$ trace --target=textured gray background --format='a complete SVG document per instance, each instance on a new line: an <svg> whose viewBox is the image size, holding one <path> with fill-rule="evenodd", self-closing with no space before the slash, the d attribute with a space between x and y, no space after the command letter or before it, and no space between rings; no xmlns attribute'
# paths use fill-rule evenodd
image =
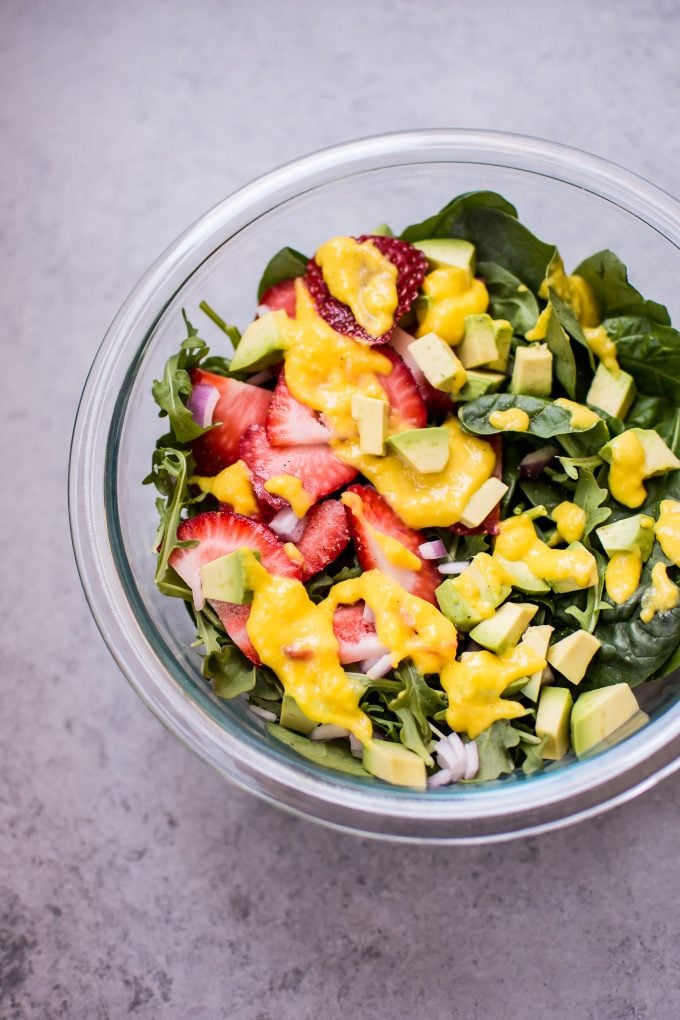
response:
<svg viewBox="0 0 680 1020"><path fill-rule="evenodd" d="M297 821L229 787L161 728L125 683L99 638L78 585L68 540L65 489L69 434L82 381L108 322L142 271L185 225L228 192L274 165L323 145L382 130L445 125L492 127L542 135L601 153L679 193L678 77L679 9L677 2L366 2L90 2L0 0L0 225L2 241L2 477L6 495L2 526L0 744L0 1017L226 1017L242 1020L367 1017L672 1018L680 1015L678 906L680 775L610 815L562 832L488 849L424 849L365 842Z"/></svg>

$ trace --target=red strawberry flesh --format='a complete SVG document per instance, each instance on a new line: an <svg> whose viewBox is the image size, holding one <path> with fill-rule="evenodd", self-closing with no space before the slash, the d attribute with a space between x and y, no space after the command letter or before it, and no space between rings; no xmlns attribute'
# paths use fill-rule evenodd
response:
<svg viewBox="0 0 680 1020"><path fill-rule="evenodd" d="M333 622L334 632L339 644L339 659L342 664L355 663L367 658L372 658L386 651L378 639L374 623L364 618L363 612L364 606L363 601L349 606L339 606L334 613Z"/></svg>
<svg viewBox="0 0 680 1020"><path fill-rule="evenodd" d="M424 427L427 423L427 412L426 407L415 380L402 358L389 345L381 348L380 353L392 362L392 371L388 374L381 374L377 376L389 402L395 423L399 430Z"/></svg>
<svg viewBox="0 0 680 1020"><path fill-rule="evenodd" d="M265 306L271 311L282 310L286 312L289 317L294 318L296 311L296 303L295 280L292 279L281 282L268 289L262 296L260 302L260 306Z"/></svg>
<svg viewBox="0 0 680 1020"><path fill-rule="evenodd" d="M498 535L499 529L501 508L499 502L478 526L471 528L459 523L452 525L450 530L459 535ZM499 435L487 436L487 440L493 448L496 455L496 459L493 476L502 480L502 442Z"/></svg>
<svg viewBox="0 0 680 1020"><path fill-rule="evenodd" d="M414 379L427 408L435 415L442 416L449 414L452 409L451 395L433 387L417 364L415 360L408 350L408 346L413 343L415 338L403 330L397 327L394 331L390 340L390 344L402 358Z"/></svg>
<svg viewBox="0 0 680 1020"><path fill-rule="evenodd" d="M284 371L281 371L269 408L265 425L269 441L272 446L303 445L314 445L322 443L328 443L331 437L331 432L314 410L299 402L290 392L286 383Z"/></svg>
<svg viewBox="0 0 680 1020"><path fill-rule="evenodd" d="M213 475L237 460L240 440L245 430L252 425L264 425L272 395L269 390L208 372L199 368L193 368L190 373L192 385L213 385L220 393L213 415L213 421L219 424L193 441L192 450L198 473L204 475Z"/></svg>
<svg viewBox="0 0 680 1020"><path fill-rule="evenodd" d="M312 507L304 519L304 530L296 546L304 558L302 569L302 580L306 581L336 559L349 543L350 536L345 507L339 500L327 500Z"/></svg>

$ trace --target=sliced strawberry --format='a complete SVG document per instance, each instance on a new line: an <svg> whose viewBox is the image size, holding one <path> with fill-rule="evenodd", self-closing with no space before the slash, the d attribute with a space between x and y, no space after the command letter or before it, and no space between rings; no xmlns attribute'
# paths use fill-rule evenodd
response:
<svg viewBox="0 0 680 1020"><path fill-rule="evenodd" d="M250 605L241 605L215 600L210 601L227 633L233 642L248 659L256 665L261 665L261 660L252 643L247 632L247 623L250 613Z"/></svg>
<svg viewBox="0 0 680 1020"><path fill-rule="evenodd" d="M430 412L435 415L448 415L452 409L452 404L450 395L432 386L425 376L408 350L408 346L413 342L415 338L403 330L397 327L394 331L390 340L390 344L401 357L412 374L425 403Z"/></svg>
<svg viewBox="0 0 680 1020"><path fill-rule="evenodd" d="M345 507L339 500L327 500L312 507L304 519L304 530L296 546L304 558L302 569L302 580L305 581L334 561L346 547L350 540L350 536Z"/></svg>
<svg viewBox="0 0 680 1020"><path fill-rule="evenodd" d="M350 531L354 541L359 562L365 570L378 569L396 581L409 592L431 603L435 603L435 590L442 579L432 562L423 560L419 552L419 546L424 540L422 534L404 524L379 493L370 486L355 485L346 490L360 498L362 506L360 512L347 504ZM421 560L421 567L418 571L396 566L389 562L373 536L371 529L394 538Z"/></svg>
<svg viewBox="0 0 680 1020"><path fill-rule="evenodd" d="M196 439L191 446L199 475L214 475L238 459L238 448L241 437L248 426L264 424L272 394L269 390L195 368L190 372L192 385L205 384L216 387L220 395L213 414L213 421L221 423Z"/></svg>
<svg viewBox="0 0 680 1020"><path fill-rule="evenodd" d="M203 607L204 601L202 596L199 571L202 565L240 548L247 548L260 553L261 561L270 573L293 577L300 577L300 568L289 559L278 536L268 527L251 519L229 511L214 511L200 514L194 518L181 522L177 530L177 537L180 542L193 541L199 542L195 546L175 549L169 558L170 565L192 590L194 604L198 610Z"/></svg>
<svg viewBox="0 0 680 1020"><path fill-rule="evenodd" d="M334 632L339 644L339 659L342 664L357 663L364 659L378 657L386 651L378 639L374 623L364 618L364 601L351 605L338 607L334 613L333 622Z"/></svg>
<svg viewBox="0 0 680 1020"><path fill-rule="evenodd" d="M258 499L276 509L281 509L289 504L282 497L267 492L263 484L272 477L280 475L291 475L299 479L314 503L354 479L357 473L356 469L340 461L327 445L289 446L274 447L270 444L265 427L256 425L250 427L243 435L238 452L250 469L255 492Z"/></svg>
<svg viewBox="0 0 680 1020"><path fill-rule="evenodd" d="M389 359L393 364L392 370L389 374L377 376L388 398L396 424L399 429L416 428L424 427L427 422L427 412L426 407L415 380L402 358L389 345L381 348L380 353Z"/></svg>
<svg viewBox="0 0 680 1020"><path fill-rule="evenodd" d="M281 371L269 408L265 425L268 439L272 446L301 445L313 445L330 442L331 432L315 411L296 400L290 392L286 383L284 371Z"/></svg>
<svg viewBox="0 0 680 1020"><path fill-rule="evenodd" d="M398 304L394 317L394 325L379 337L371 336L359 325L349 307L332 296L325 282L322 270L313 259L309 261L305 282L314 301L317 311L336 331L356 338L370 344L387 342L397 322L409 310L419 291L427 271L428 265L425 255L408 242L396 238L373 235L363 235L355 239L360 243L369 241L397 267L397 285Z"/></svg>
<svg viewBox="0 0 680 1020"><path fill-rule="evenodd" d="M501 509L499 502L491 511L481 524L473 528L467 527L461 523L453 524L449 530L459 535L498 535ZM502 480L502 443L500 435L487 436L487 441L493 448L496 455L496 459L493 476Z"/></svg>
<svg viewBox="0 0 680 1020"><path fill-rule="evenodd" d="M271 311L284 310L290 318L294 318L296 311L295 281L291 279L281 282L268 289L262 296L260 302L260 306L265 306Z"/></svg>

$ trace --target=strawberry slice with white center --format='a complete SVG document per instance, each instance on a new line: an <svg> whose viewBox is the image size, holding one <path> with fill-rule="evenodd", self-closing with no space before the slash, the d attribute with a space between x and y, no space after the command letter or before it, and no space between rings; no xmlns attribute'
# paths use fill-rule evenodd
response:
<svg viewBox="0 0 680 1020"><path fill-rule="evenodd" d="M247 631L247 623L250 613L250 605L241 605L215 600L210 601L227 633L233 642L248 659L256 665L261 665L261 660L252 643Z"/></svg>
<svg viewBox="0 0 680 1020"><path fill-rule="evenodd" d="M501 508L500 501L479 525L471 528L459 523L452 525L449 530L459 535L497 535L499 531ZM496 455L496 459L493 476L502 481L502 442L499 434L486 437L487 442L492 446Z"/></svg>
<svg viewBox="0 0 680 1020"><path fill-rule="evenodd" d="M277 447L291 445L312 445L328 443L331 437L331 431L314 410L301 403L290 393L285 378L285 373L282 369L273 393L265 424L268 439L271 445Z"/></svg>
<svg viewBox="0 0 680 1020"><path fill-rule="evenodd" d="M259 303L260 307L265 306L270 311L282 310L286 312L289 317L294 318L296 311L295 279L290 279L282 281L268 289L263 295Z"/></svg>
<svg viewBox="0 0 680 1020"><path fill-rule="evenodd" d="M388 374L381 374L377 376L391 406L391 418L395 428L401 430L424 427L427 423L427 410L413 375L401 357L388 344L380 348L379 353L392 362L392 371Z"/></svg>
<svg viewBox="0 0 680 1020"><path fill-rule="evenodd" d="M442 579L432 562L424 560L419 552L419 546L424 540L421 533L405 525L379 493L373 487L356 485L349 488L342 497L347 509L350 529L354 541L359 562L365 570L377 569L394 580L411 593L435 605L435 591Z"/></svg>
<svg viewBox="0 0 680 1020"><path fill-rule="evenodd" d="M349 606L339 606L336 610L333 617L333 629L339 644L339 659L342 664L358 663L366 659L375 659L386 653L387 649L379 642L374 623L364 616L364 603L360 602Z"/></svg>
<svg viewBox="0 0 680 1020"><path fill-rule="evenodd" d="M213 422L220 423L192 442L192 451L196 464L198 475L214 475L237 460L239 443L245 429L252 425L263 425L266 419L272 395L270 390L208 372L200 368L193 368L190 373L193 387L201 384L215 387L220 394L213 413Z"/></svg>
<svg viewBox="0 0 680 1020"><path fill-rule="evenodd" d="M389 343L400 356L411 373L427 408L435 415L445 415L450 413L452 409L451 395L435 388L427 379L408 349L409 345L414 342L415 338L397 326L394 331Z"/></svg>
<svg viewBox="0 0 680 1020"><path fill-rule="evenodd" d="M267 481L275 477L290 476L298 479L311 500L312 505L355 478L358 470L339 460L327 444L277 446L271 446L265 427L256 425L248 428L242 438L239 449L240 456L249 467L256 496L262 502L278 510L289 504L283 497L267 491L264 486Z"/></svg>
<svg viewBox="0 0 680 1020"><path fill-rule="evenodd" d="M174 549L169 560L170 565L191 589L196 609L202 609L205 603L201 592L200 567L240 548L247 548L260 553L261 562L270 573L290 577L300 578L300 567L289 559L279 538L269 527L244 516L228 511L213 511L200 514L191 519L181 522L177 530L177 537L180 542L194 541L199 543L191 547Z"/></svg>
<svg viewBox="0 0 680 1020"><path fill-rule="evenodd" d="M345 507L339 500L327 500L312 507L303 520L304 531L296 546L304 559L302 566L302 580L306 581L334 561L346 547L350 540L350 536Z"/></svg>

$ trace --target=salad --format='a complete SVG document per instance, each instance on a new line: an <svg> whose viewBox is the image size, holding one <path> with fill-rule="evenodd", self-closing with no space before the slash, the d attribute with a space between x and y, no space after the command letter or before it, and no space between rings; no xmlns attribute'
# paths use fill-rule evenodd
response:
<svg viewBox="0 0 680 1020"><path fill-rule="evenodd" d="M156 583L163 594L183 599L195 625L203 673L220 699L242 696L273 738L327 768L419 789L492 780L517 770L528 775L572 754L581 757L608 746L648 721L632 688L664 677L680 665L680 410L680 337L663 306L645 298L628 282L626 268L612 251L598 251L568 275L556 246L540 241L519 221L515 208L497 193L473 192L457 196L438 213L395 236L387 226L362 236L322 239L312 256L287 247L273 255L260 280L256 316L241 332L203 301L199 308L230 340L213 353L183 310L187 335L152 390L169 430L157 440L147 481L157 488Z"/></svg>

